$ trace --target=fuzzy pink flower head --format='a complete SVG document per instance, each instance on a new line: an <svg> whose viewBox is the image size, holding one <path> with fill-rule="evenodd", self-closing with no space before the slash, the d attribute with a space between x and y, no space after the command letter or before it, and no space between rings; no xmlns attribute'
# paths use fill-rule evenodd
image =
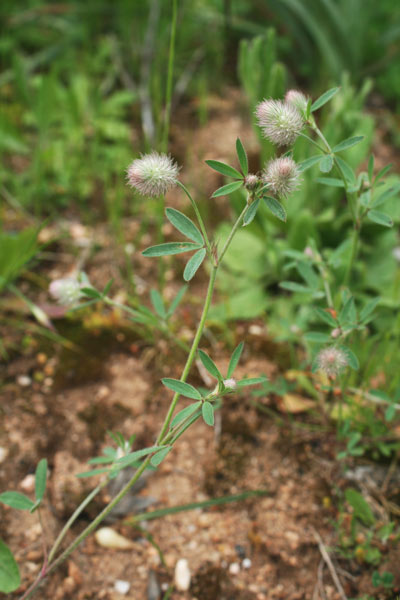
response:
<svg viewBox="0 0 400 600"><path fill-rule="evenodd" d="M51 282L49 286L49 293L58 303L64 306L72 306L78 302L83 296L81 289L82 285L76 278L68 278L58 279Z"/></svg>
<svg viewBox="0 0 400 600"><path fill-rule="evenodd" d="M260 180L258 176L254 174L249 174L245 177L244 181L244 185L246 189L251 191L252 190L256 189L258 185L260 182Z"/></svg>
<svg viewBox="0 0 400 600"><path fill-rule="evenodd" d="M274 194L285 199L287 197L299 187L301 180L300 172L297 165L293 159L289 157L280 158L274 159L268 162L262 176L263 181Z"/></svg>
<svg viewBox="0 0 400 600"><path fill-rule="evenodd" d="M141 195L156 197L165 194L171 187L176 186L179 169L177 163L169 156L165 154L161 154L153 152L133 161L127 170L127 176L128 184L139 191Z"/></svg>
<svg viewBox="0 0 400 600"><path fill-rule="evenodd" d="M287 146L292 145L301 131L304 125L304 120L301 114L297 108L291 104L276 100L269 99L261 102L256 109L256 115L259 125L263 131L265 137L278 146Z"/></svg>
<svg viewBox="0 0 400 600"><path fill-rule="evenodd" d="M308 102L308 98L301 92L297 90L289 90L285 96L285 102L290 105L294 106L301 114L304 114L306 110Z"/></svg>
<svg viewBox="0 0 400 600"><path fill-rule="evenodd" d="M319 369L326 373L329 377L334 377L342 371L348 364L348 359L345 353L340 349L334 346L330 346L320 351L316 358L316 363Z"/></svg>
<svg viewBox="0 0 400 600"><path fill-rule="evenodd" d="M230 378L223 381L225 388L232 391L236 390L237 386L237 383L235 379L231 378Z"/></svg>

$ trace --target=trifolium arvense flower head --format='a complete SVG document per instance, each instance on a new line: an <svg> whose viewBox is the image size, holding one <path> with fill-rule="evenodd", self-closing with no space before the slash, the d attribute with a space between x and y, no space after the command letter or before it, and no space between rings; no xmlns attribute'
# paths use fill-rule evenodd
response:
<svg viewBox="0 0 400 600"><path fill-rule="evenodd" d="M316 358L316 363L317 367L329 376L334 377L340 373L348 364L348 358L345 352L339 348L333 346L325 348L319 352Z"/></svg>
<svg viewBox="0 0 400 600"><path fill-rule="evenodd" d="M232 391L236 390L237 386L237 384L236 380L232 378L229 378L225 380L224 379L223 383L226 389Z"/></svg>
<svg viewBox="0 0 400 600"><path fill-rule="evenodd" d="M268 186L268 190L280 197L285 198L287 197L298 188L301 181L300 171L295 161L289 157L283 157L281 158L273 159L267 163L262 175L263 182Z"/></svg>
<svg viewBox="0 0 400 600"><path fill-rule="evenodd" d="M134 160L127 169L127 176L128 184L139 191L142 195L156 197L164 194L172 187L176 185L179 171L177 163L169 156L165 154L160 154L156 152L152 152Z"/></svg>
<svg viewBox="0 0 400 600"><path fill-rule="evenodd" d="M245 176L244 181L244 185L247 190L251 191L255 190L260 182L260 180L258 176L254 174L249 174Z"/></svg>
<svg viewBox="0 0 400 600"><path fill-rule="evenodd" d="M301 92L297 90L289 90L285 96L285 102L290 105L294 106L301 114L304 114L307 108L308 100L306 96Z"/></svg>
<svg viewBox="0 0 400 600"><path fill-rule="evenodd" d="M64 306L72 306L78 302L84 295L81 290L82 285L76 278L71 277L56 279L49 284L49 294L60 304Z"/></svg>
<svg viewBox="0 0 400 600"><path fill-rule="evenodd" d="M304 121L303 117L297 108L291 104L277 100L268 99L259 103L256 109L256 117L265 137L278 146L287 146L292 145L301 131L304 125Z"/></svg>

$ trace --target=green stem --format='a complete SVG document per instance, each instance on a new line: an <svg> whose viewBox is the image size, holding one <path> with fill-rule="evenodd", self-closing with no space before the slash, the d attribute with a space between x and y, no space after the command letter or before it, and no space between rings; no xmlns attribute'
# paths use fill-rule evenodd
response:
<svg viewBox="0 0 400 600"><path fill-rule="evenodd" d="M353 269L353 267L357 254L359 238L360 228L355 225L353 232L352 240L351 253L349 262L348 262L346 270L343 281L343 285L346 286L349 282L350 277Z"/></svg>
<svg viewBox="0 0 400 600"><path fill-rule="evenodd" d="M242 211L233 227L218 258L218 264L220 264L237 230L241 224L241 222L248 208L249 204L249 199L246 205Z"/></svg>
<svg viewBox="0 0 400 600"><path fill-rule="evenodd" d="M168 141L170 122L173 76L175 52L176 25L177 23L177 0L172 0L172 8L171 31L169 50L166 96L166 101L162 142L161 147L163 152L166 152L168 147Z"/></svg>
<svg viewBox="0 0 400 600"><path fill-rule="evenodd" d="M197 219L200 227L201 232L203 236L210 258L212 257L211 245L209 241L204 222L201 215L196 203L187 189L184 184L177 180L177 183L185 193L190 201L194 210Z"/></svg>

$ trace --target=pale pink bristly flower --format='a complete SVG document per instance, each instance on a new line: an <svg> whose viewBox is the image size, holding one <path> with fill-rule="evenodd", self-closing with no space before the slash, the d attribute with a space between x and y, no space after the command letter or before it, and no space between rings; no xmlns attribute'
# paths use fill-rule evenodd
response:
<svg viewBox="0 0 400 600"><path fill-rule="evenodd" d="M177 163L169 156L165 154L161 154L153 152L133 161L127 170L127 179L130 186L136 189L143 195L156 197L164 194L172 187L176 185L179 171Z"/></svg>
<svg viewBox="0 0 400 600"><path fill-rule="evenodd" d="M64 306L71 306L77 303L83 296L81 289L82 285L76 278L68 278L58 279L51 282L49 286L49 293L58 303Z"/></svg>
<svg viewBox="0 0 400 600"><path fill-rule="evenodd" d="M231 378L230 378L223 381L225 388L229 389L234 390L237 388L237 383L235 379Z"/></svg>
<svg viewBox="0 0 400 600"><path fill-rule="evenodd" d="M268 99L261 102L256 109L256 115L259 125L263 131L265 137L278 146L287 146L292 145L301 131L304 125L304 120L298 109L291 104L286 103L279 100Z"/></svg>
<svg viewBox="0 0 400 600"><path fill-rule="evenodd" d="M306 111L308 99L303 93L297 90L289 90L285 96L285 102L293 106L302 113Z"/></svg>
<svg viewBox="0 0 400 600"><path fill-rule="evenodd" d="M334 377L342 371L348 364L348 359L345 353L340 349L334 346L330 346L320 351L316 359L316 363L319 369L326 373L329 377Z"/></svg>
<svg viewBox="0 0 400 600"><path fill-rule="evenodd" d="M297 165L293 159L289 157L284 157L282 158L274 159L268 162L262 176L264 182L272 193L280 197L286 198L299 187L301 180L300 172Z"/></svg>
<svg viewBox="0 0 400 600"><path fill-rule="evenodd" d="M256 189L260 181L258 176L254 174L249 174L245 177L244 182L244 184L247 190L252 190Z"/></svg>

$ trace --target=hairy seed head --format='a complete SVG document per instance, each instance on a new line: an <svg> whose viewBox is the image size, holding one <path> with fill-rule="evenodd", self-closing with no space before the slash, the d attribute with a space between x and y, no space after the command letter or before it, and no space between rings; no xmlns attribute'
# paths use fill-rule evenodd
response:
<svg viewBox="0 0 400 600"><path fill-rule="evenodd" d="M165 154L160 154L156 152L151 153L143 156L139 159L135 159L130 165L127 170L127 175L128 185L138 190L142 195L156 197L165 194L171 187L176 186L179 169L177 163L169 156Z"/></svg>
<svg viewBox="0 0 400 600"><path fill-rule="evenodd" d="M297 189L301 181L300 172L297 165L293 159L289 157L280 158L274 159L268 162L263 172L262 177L264 182L275 195L284 198L288 197L291 193Z"/></svg>
<svg viewBox="0 0 400 600"><path fill-rule="evenodd" d="M64 306L71 306L77 303L83 296L81 289L82 285L77 279L70 277L72 278L63 278L52 281L49 286L49 293L58 303Z"/></svg>
<svg viewBox="0 0 400 600"><path fill-rule="evenodd" d="M261 102L256 109L256 115L259 125L263 131L265 137L278 146L285 146L292 145L301 131L304 125L304 120L301 114L297 108L291 104L276 100L269 99Z"/></svg>
<svg viewBox="0 0 400 600"><path fill-rule="evenodd" d="M308 102L308 98L301 92L297 90L289 90L285 96L285 102L290 105L294 106L301 114L304 114L306 110Z"/></svg>
<svg viewBox="0 0 400 600"><path fill-rule="evenodd" d="M320 351L316 358L316 363L319 369L326 373L329 377L334 377L344 369L348 364L348 359L345 353L340 349L334 346L330 346Z"/></svg>

